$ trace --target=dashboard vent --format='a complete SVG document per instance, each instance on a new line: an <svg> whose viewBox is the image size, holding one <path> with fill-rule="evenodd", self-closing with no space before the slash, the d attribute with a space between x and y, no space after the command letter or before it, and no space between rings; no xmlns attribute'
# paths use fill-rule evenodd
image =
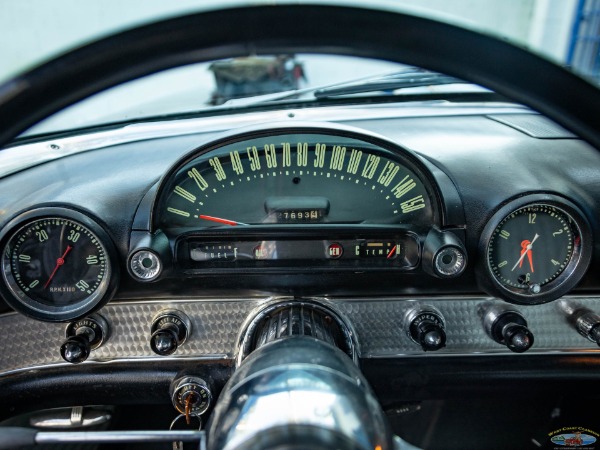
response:
<svg viewBox="0 0 600 450"><path fill-rule="evenodd" d="M490 119L508 126L532 137L540 139L570 139L577 138L577 136L548 119L542 116L535 114L507 114L505 115L488 115L487 117Z"/></svg>

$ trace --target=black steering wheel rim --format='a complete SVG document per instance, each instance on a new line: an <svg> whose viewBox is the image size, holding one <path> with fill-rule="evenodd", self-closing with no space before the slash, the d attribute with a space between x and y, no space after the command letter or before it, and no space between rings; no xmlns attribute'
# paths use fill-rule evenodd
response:
<svg viewBox="0 0 600 450"><path fill-rule="evenodd" d="M253 54L296 52L332 53L368 57L404 63L446 73L484 86L543 113L600 149L600 90L588 82L549 61L503 41L450 25L423 18L398 13L350 7L306 5L279 5L236 8L200 13L157 22L113 35L67 53L13 79L0 87L0 147L46 117L96 93L119 84L162 70L195 62Z"/></svg>

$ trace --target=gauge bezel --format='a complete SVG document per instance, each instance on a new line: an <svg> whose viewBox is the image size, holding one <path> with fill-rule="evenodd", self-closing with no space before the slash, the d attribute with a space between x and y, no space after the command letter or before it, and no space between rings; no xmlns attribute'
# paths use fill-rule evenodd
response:
<svg viewBox="0 0 600 450"><path fill-rule="evenodd" d="M156 194L152 203L149 224L151 234L160 228L160 212L165 199L165 191L171 179L188 163L224 146L253 139L277 135L298 134L319 134L331 136L338 136L346 138L360 140L379 147L383 150L389 152L398 159L417 175L427 191L432 210L432 218L433 224L440 226L445 225L447 221L447 212L444 208L443 198L437 182L426 163L411 151L384 137L348 126L307 122L300 122L296 124L280 123L248 127L244 129L224 134L216 139L197 147L182 157L163 175L159 181Z"/></svg>
<svg viewBox="0 0 600 450"><path fill-rule="evenodd" d="M483 290L492 295L517 304L540 304L555 300L567 293L577 285L588 269L591 259L593 247L591 229L588 219L576 205L568 200L553 194L531 194L507 202L494 213L485 226L479 242L480 263L477 269L477 276L480 286ZM574 247L572 255L565 269L551 281L542 286L539 293L533 293L520 288L512 287L500 282L494 274L489 262L489 250L493 233L508 216L523 208L533 206L551 206L572 219L574 233L580 237L580 246Z"/></svg>
<svg viewBox="0 0 600 450"><path fill-rule="evenodd" d="M106 304L114 294L119 282L119 268L116 248L112 240L102 226L85 214L67 207L49 206L29 210L19 214L6 224L0 232L0 249L2 249L2 257L0 261L0 269L2 273L0 280L0 293L8 305L18 312L37 320L53 322L62 322L80 319ZM10 266L6 268L6 252L13 239L33 222L52 218L66 219L74 222L89 230L96 237L106 256L106 275L94 292L82 300L71 305L57 306L45 305L17 292L21 290L16 285Z"/></svg>

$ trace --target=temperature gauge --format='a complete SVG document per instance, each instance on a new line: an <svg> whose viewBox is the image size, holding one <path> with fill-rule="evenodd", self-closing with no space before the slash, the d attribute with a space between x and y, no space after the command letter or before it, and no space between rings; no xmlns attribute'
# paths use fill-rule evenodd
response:
<svg viewBox="0 0 600 450"><path fill-rule="evenodd" d="M376 259L388 259L390 260L398 258L402 253L403 249L401 244L394 241L387 240L385 241L373 241L369 240L356 245L355 248L355 254L361 258Z"/></svg>

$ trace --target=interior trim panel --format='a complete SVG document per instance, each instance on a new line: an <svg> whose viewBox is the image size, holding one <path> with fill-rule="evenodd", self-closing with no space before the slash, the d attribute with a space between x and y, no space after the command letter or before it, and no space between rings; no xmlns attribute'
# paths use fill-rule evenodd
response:
<svg viewBox="0 0 600 450"><path fill-rule="evenodd" d="M245 322L254 317L257 311L266 305L288 300L284 298L233 299L232 300L202 299L123 302L109 304L102 309L101 314L109 324L110 334L103 346L93 352L85 365L118 360L133 360L153 363L160 359L231 360L235 358ZM383 298L355 299L310 299L337 311L356 331L359 356L364 360L381 358L465 356L490 355L516 355L504 346L493 341L485 332L481 318L482 308L507 304L487 297L406 299L408 298ZM61 359L59 348L65 337L65 324L39 322L15 313L0 316L0 340L5 343L4 351L0 353L0 371L2 375L49 366L70 366ZM599 298L572 296L550 304L511 307L522 313L536 341L526 355L557 353L599 353L600 348L579 334L567 321L568 305L593 309ZM151 321L156 314L165 309L175 309L186 314L191 320L192 330L188 339L172 356L162 358L153 353L149 344ZM410 310L418 306L428 305L438 311L444 319L447 338L446 346L434 353L424 351L409 337L405 317Z"/></svg>

